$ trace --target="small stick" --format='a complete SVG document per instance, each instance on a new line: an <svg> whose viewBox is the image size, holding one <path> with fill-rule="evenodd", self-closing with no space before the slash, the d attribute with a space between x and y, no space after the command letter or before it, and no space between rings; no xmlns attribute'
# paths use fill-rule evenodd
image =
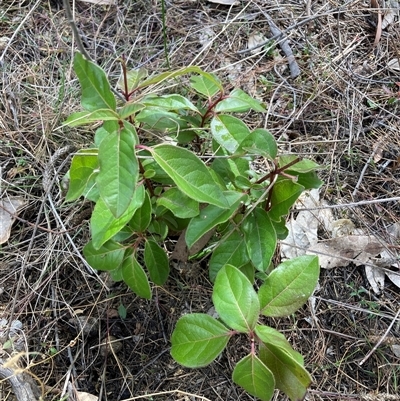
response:
<svg viewBox="0 0 400 401"><path fill-rule="evenodd" d="M289 66L291 77L293 79L300 75L301 73L300 69L296 61L288 41L286 37L283 33L278 27L272 19L270 15L259 7L261 11L266 18L270 27L270 29L274 37L284 37L280 42L280 46L282 50L285 54L287 58Z"/></svg>

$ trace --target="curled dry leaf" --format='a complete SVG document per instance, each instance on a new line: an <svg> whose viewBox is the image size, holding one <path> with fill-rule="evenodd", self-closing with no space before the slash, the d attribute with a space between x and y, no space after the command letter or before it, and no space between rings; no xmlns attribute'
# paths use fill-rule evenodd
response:
<svg viewBox="0 0 400 401"><path fill-rule="evenodd" d="M6 197L0 201L0 244L4 243L9 239L11 231L11 227L15 220L15 218L26 203L23 198L17 197Z"/></svg>
<svg viewBox="0 0 400 401"><path fill-rule="evenodd" d="M250 54L255 54L259 53L263 51L263 47L258 47L254 49L253 49L255 47L259 45L263 44L267 42L267 39L263 34L259 33L254 33L256 34L251 34L248 39L248 46L247 44L248 49L252 49L254 50L250 50Z"/></svg>
<svg viewBox="0 0 400 401"><path fill-rule="evenodd" d="M85 392L77 391L76 393L77 401L98 401L98 397L89 393Z"/></svg>

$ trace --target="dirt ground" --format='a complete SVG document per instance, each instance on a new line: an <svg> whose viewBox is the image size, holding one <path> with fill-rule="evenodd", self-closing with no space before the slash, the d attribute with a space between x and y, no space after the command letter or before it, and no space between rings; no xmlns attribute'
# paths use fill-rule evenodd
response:
<svg viewBox="0 0 400 401"><path fill-rule="evenodd" d="M2 0L0 4L0 198L19 197L25 202L8 240L0 247L0 320L0 339L10 321L22 322L15 330L13 354L44 394L44 400L82 400L76 390L98 396L100 400L253 400L230 381L232 367L245 350L240 338L211 366L193 371L179 366L169 355L169 339L178 317L190 311L207 312L212 305L206 265L197 266L183 274L175 268L165 287L154 287L151 302L135 297L123 283L111 283L106 274L92 275L86 268L80 251L89 239L88 221L91 205L83 201L65 204L62 181L75 150L92 144L94 129L60 127L71 112L80 110L78 82L72 68L72 56L76 48L61 0ZM400 23L397 15L383 30L378 44L374 45L379 17L367 1L314 0L238 1L236 6L220 5L219 1L193 0L165 1L165 35L161 0L118 0L116 5L98 5L81 0L72 3L76 24L88 52L116 84L121 70L116 58L125 56L130 68L146 67L150 73L167 70L166 48L171 69L195 64L218 75L228 87L240 87L267 104L267 113L247 116L253 127L267 127L278 141L281 151L294 152L311 158L326 167L320 174L325 183L319 194L330 204L343 206L333 209L336 218L349 218L359 227L384 240L398 258L400 241L388 234L388 227L400 221ZM320 285L312 301L291 317L267 321L285 334L295 349L304 354L306 366L313 378L306 400L400 400L400 352L399 288L387 278L379 294L373 292L363 267L350 262L344 267L321 271ZM258 53L247 51L249 38L272 36L268 19L287 35L301 74L293 79L279 43ZM0 381L0 400L14 400L8 382ZM381 16L385 16L400 3L387 1ZM11 351L3 340L0 358L5 361ZM287 400L283 393L276 392L274 400ZM103 345L114 341L115 347ZM380 203L365 202L382 199Z"/></svg>

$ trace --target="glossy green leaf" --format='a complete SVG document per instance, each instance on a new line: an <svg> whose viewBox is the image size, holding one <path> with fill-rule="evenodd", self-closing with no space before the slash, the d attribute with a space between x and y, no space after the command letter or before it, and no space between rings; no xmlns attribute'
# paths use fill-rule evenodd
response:
<svg viewBox="0 0 400 401"><path fill-rule="evenodd" d="M104 121L104 123L97 129L95 134L94 141L97 147L99 147L102 140L109 136L109 134L112 134L119 131L120 127L119 126L119 122L117 121L110 120L108 121Z"/></svg>
<svg viewBox="0 0 400 401"><path fill-rule="evenodd" d="M261 103L261 102L253 98L246 93L242 89L236 88L227 97L217 104L215 111L218 112L246 112L252 109L259 112L266 112L265 107Z"/></svg>
<svg viewBox="0 0 400 401"><path fill-rule="evenodd" d="M215 140L230 153L234 153L239 147L241 143L250 133L250 131L246 124L241 120L237 118L230 115L216 115L211 121L210 126L212 135Z"/></svg>
<svg viewBox="0 0 400 401"><path fill-rule="evenodd" d="M163 132L167 130L177 131L183 129L187 127L187 122L183 119L177 113L165 110L159 107L146 107L137 114L134 121L140 122L146 124L146 129L152 129L157 130Z"/></svg>
<svg viewBox="0 0 400 401"><path fill-rule="evenodd" d="M268 213L270 219L276 221L280 221L283 216L287 215L290 209L301 194L304 190L304 187L296 183L289 179L283 179L276 182L272 190L271 203L271 208Z"/></svg>
<svg viewBox="0 0 400 401"><path fill-rule="evenodd" d="M303 366L304 364L304 360L301 354L293 349L291 345L287 340L284 335L274 328L262 325L256 325L255 332L261 341L265 344L272 344L276 347L280 348L290 355L296 362Z"/></svg>
<svg viewBox="0 0 400 401"><path fill-rule="evenodd" d="M208 169L202 161L193 153L186 149L173 146L174 145L162 144L151 149L151 153L156 161L165 172L172 178L179 189L189 197L199 202L209 203L222 208L227 208L229 205L222 191L213 179Z"/></svg>
<svg viewBox="0 0 400 401"><path fill-rule="evenodd" d="M109 109L99 109L94 111L90 111L78 112L71 114L63 124L71 127L75 127L99 121L103 121L112 120L118 121L120 118L118 114L114 111Z"/></svg>
<svg viewBox="0 0 400 401"><path fill-rule="evenodd" d="M150 198L148 192L144 190L144 199L142 204L135 212L129 222L129 227L134 231L140 233L144 232L148 227L151 221L152 217L152 206Z"/></svg>
<svg viewBox="0 0 400 401"><path fill-rule="evenodd" d="M103 245L100 249L95 249L91 241L85 245L83 249L83 253L87 261L91 267L97 270L113 270L118 268L122 262L124 257L125 249L122 245L113 241L109 241Z"/></svg>
<svg viewBox="0 0 400 401"><path fill-rule="evenodd" d="M241 227L244 234L248 253L250 258L256 269L262 272L267 270L270 264L276 249L277 239L274 227L267 213L262 208L255 208L244 220Z"/></svg>
<svg viewBox="0 0 400 401"><path fill-rule="evenodd" d="M143 185L138 186L133 195L130 203L125 211L119 218L115 218L103 200L100 198L96 204L91 217L90 223L93 247L98 249L107 241L116 235L131 219L137 209L140 208L144 201L145 191Z"/></svg>
<svg viewBox="0 0 400 401"><path fill-rule="evenodd" d="M214 205L208 205L200 211L200 214L192 219L189 224L186 232L185 237L188 248L191 248L202 236L213 228L231 218L237 210L244 196L242 193L230 191L225 191L224 195L230 207L228 208L221 208Z"/></svg>
<svg viewBox="0 0 400 401"><path fill-rule="evenodd" d="M269 401L272 397L275 386L275 382L273 374L263 362L254 354L250 354L245 357L236 364L232 376L233 381L238 385L244 389L251 395L256 397L263 401Z"/></svg>
<svg viewBox="0 0 400 401"><path fill-rule="evenodd" d="M240 270L231 265L225 265L218 273L214 285L212 299L216 310L219 315L221 320L231 328L240 332L249 333L255 326L259 316L260 306L257 294L254 289L252 284Z"/></svg>
<svg viewBox="0 0 400 401"><path fill-rule="evenodd" d="M244 236L235 230L226 238L224 238L213 252L209 264L209 272L210 280L214 283L217 274L224 265L229 264L239 268L244 265L249 261Z"/></svg>
<svg viewBox="0 0 400 401"><path fill-rule="evenodd" d="M284 171L290 173L288 172L306 173L320 169L322 167L315 162L311 160L307 159L303 159L294 164ZM297 155L283 155L279 157L278 166L283 168L286 164L287 165L296 159L297 159Z"/></svg>
<svg viewBox="0 0 400 401"><path fill-rule="evenodd" d="M97 177L97 184L102 198L114 217L118 218L124 213L130 204L137 184L139 173L138 163L135 153L135 146L137 142L136 132L133 126L125 121L124 126L119 132L115 132L109 135L101 141L98 155L100 166L100 171Z"/></svg>
<svg viewBox="0 0 400 401"><path fill-rule="evenodd" d="M220 91L223 89L220 84L218 85L215 81L216 77L211 78L204 75L198 76L192 76L190 79L190 86L197 92L205 96L210 99Z"/></svg>
<svg viewBox="0 0 400 401"><path fill-rule="evenodd" d="M150 274L150 277L153 282L158 285L163 285L167 279L169 274L169 263L168 258L165 252L155 241L151 240L146 240L145 248L144 253L144 261L147 268Z"/></svg>
<svg viewBox="0 0 400 401"><path fill-rule="evenodd" d="M148 232L155 235L156 236L158 236L158 240L162 241L165 240L168 234L168 226L166 223L163 219L159 220L153 219L147 229Z"/></svg>
<svg viewBox="0 0 400 401"><path fill-rule="evenodd" d="M67 195L65 201L72 201L77 199L84 194L85 189L89 189L87 187L95 185L95 178L99 167L98 162L98 149L82 149L75 154L72 160L70 171L70 181Z"/></svg>
<svg viewBox="0 0 400 401"><path fill-rule="evenodd" d="M142 267L138 262L132 250L133 249L127 249L122 265L122 276L124 281L132 291L141 297L147 299L151 299L151 290L147 276Z"/></svg>
<svg viewBox="0 0 400 401"><path fill-rule="evenodd" d="M165 72L149 78L140 84L139 88L145 87L151 85L155 85L174 78L187 74L192 73L196 73L200 75L201 79L205 81L209 86L213 85L217 87L218 89L222 91L222 85L218 78L211 74L204 71L200 68L196 66L192 66L188 67L184 67L178 70ZM190 79L197 77L195 76Z"/></svg>
<svg viewBox="0 0 400 401"><path fill-rule="evenodd" d="M140 111L145 108L145 105L141 103L137 103L127 102L119 111L119 115L121 119L126 119Z"/></svg>
<svg viewBox="0 0 400 401"><path fill-rule="evenodd" d="M199 203L186 195L176 188L172 188L163 193L161 197L157 199L157 204L165 207L171 211L176 217L181 218L191 218L199 214Z"/></svg>
<svg viewBox="0 0 400 401"><path fill-rule="evenodd" d="M148 71L144 68L143 67L136 69L132 70L128 70L126 74L126 87L125 84L125 79L123 75L122 73L117 85L118 88L125 92L126 92L127 89L128 94L138 87L138 86L148 75Z"/></svg>
<svg viewBox="0 0 400 401"><path fill-rule="evenodd" d="M323 185L323 181L319 179L317 172L313 171L306 173L297 173L293 174L297 176L297 184L301 185L306 189L304 190L316 188L315 189L319 188ZM289 171L288 170L288 174L292 174L294 173Z"/></svg>
<svg viewBox="0 0 400 401"><path fill-rule="evenodd" d="M274 269L270 274L258 291L262 314L274 317L290 315L299 309L307 300L312 294L318 281L319 275L319 264L317 256L305 255L282 262L276 269Z"/></svg>
<svg viewBox="0 0 400 401"><path fill-rule="evenodd" d="M74 70L78 77L82 90L81 104L84 109L91 111L102 109L107 109L116 110L116 101L114 95L111 90L109 82L105 73L98 65L84 58L83 54L76 52L74 59Z"/></svg>
<svg viewBox="0 0 400 401"><path fill-rule="evenodd" d="M226 346L230 337L230 330L217 320L206 314L200 314L189 314L184 316L179 319L172 334L171 341L171 355L177 362L186 367L195 368L206 366L216 359Z"/></svg>
<svg viewBox="0 0 400 401"><path fill-rule="evenodd" d="M266 129L258 128L251 132L250 135L245 138L239 147L248 153L256 155L262 156L268 159L275 159L277 155L278 150L276 141L272 134Z"/></svg>
<svg viewBox="0 0 400 401"><path fill-rule="evenodd" d="M285 350L270 343L266 343L260 347L260 358L265 365L267 365L272 372L275 378L275 386L282 391L293 401L303 400L306 394L308 388L312 381L311 377L304 367L292 358Z"/></svg>
<svg viewBox="0 0 400 401"><path fill-rule="evenodd" d="M142 99L141 102L147 106L153 106L160 107L167 110L172 110L176 111L183 110L191 110L197 112L199 112L196 106L195 106L186 98L178 94L162 95L151 94Z"/></svg>

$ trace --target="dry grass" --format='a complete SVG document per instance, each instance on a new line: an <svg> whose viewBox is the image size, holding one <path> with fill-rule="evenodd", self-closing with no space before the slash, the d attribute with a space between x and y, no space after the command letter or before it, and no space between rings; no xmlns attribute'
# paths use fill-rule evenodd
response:
<svg viewBox="0 0 400 401"><path fill-rule="evenodd" d="M59 128L70 112L79 110L79 88L70 63L74 49L70 28L60 1L3 0L0 6L0 38L7 38L1 48L0 161L0 196L23 196L27 205L14 226L10 240L2 246L0 256L0 305L2 317L23 322L20 340L29 353L20 360L43 384L47 400L59 400L67 393L73 400L75 389L99 395L102 400L154 399L159 400L252 400L229 381L232 365L245 346L239 342L210 367L194 371L180 368L168 355L169 338L178 317L187 311L207 311L211 306L209 286L204 269L186 277L175 270L165 288L154 288L154 301L148 302L135 298L123 285L109 283L106 276L90 274L79 252L88 239L88 215L91 205L80 202L64 205L61 182L75 148L91 145L93 131L86 129ZM310 156L325 166L324 198L334 204L400 197L400 100L399 73L388 69L388 61L400 55L400 30L398 21L386 30L378 47L373 48L375 31L368 22L371 15L367 2L356 0L345 3L337 0L313 1L242 1L239 7L230 8L202 1L167 1L167 46L171 68L198 65L219 75L228 87L237 85L268 104L267 114L245 117L255 125L267 127L278 140L282 150ZM350 265L345 268L323 271L315 303L306 306L293 317L272 321L305 357L306 364L314 379L307 400L399 400L399 363L386 340L361 367L360 362L390 325L399 308L399 289L389 282L378 298L373 294L362 269ZM163 48L161 3L155 0L120 0L117 7L98 6L78 0L75 5L75 19L88 53L106 70L114 85L119 75L118 57L124 54L130 67L146 66L151 73L167 69ZM302 73L295 81L289 78L287 64L277 48L265 54L237 53L247 48L248 35L260 32L268 37L269 27L263 11L268 13L282 30L297 24L287 32ZM355 223L388 240L387 226L400 220L399 202L394 200L386 203L335 209L338 217L351 217ZM124 343L121 352L102 352L100 345L110 335ZM92 332L83 332L77 319L82 315L97 322ZM399 340L399 323L398 319L385 339ZM11 399L6 383L2 383L1 399ZM127 309L127 319L121 319L117 313L121 304ZM276 393L275 400L285 399L281 393ZM307 24L299 26L305 18L311 18Z"/></svg>

